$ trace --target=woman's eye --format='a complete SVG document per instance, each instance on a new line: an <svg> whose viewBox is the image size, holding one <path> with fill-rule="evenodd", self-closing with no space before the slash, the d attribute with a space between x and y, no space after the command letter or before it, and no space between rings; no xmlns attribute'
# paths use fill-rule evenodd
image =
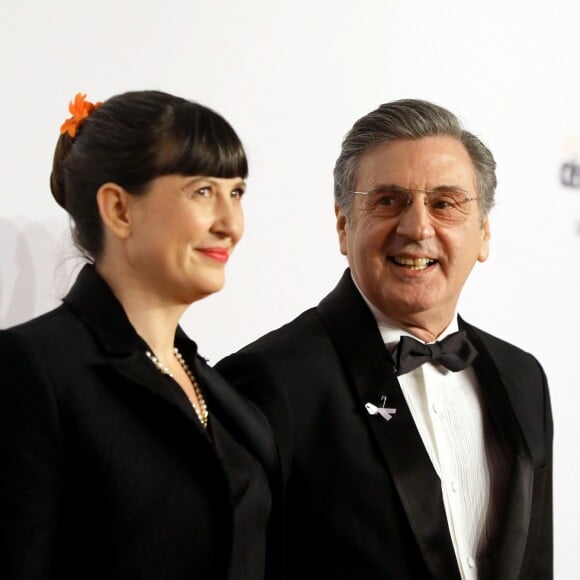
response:
<svg viewBox="0 0 580 580"><path fill-rule="evenodd" d="M242 188L237 188L231 192L231 197L238 199L241 199L243 196L245 192L246 191Z"/></svg>
<svg viewBox="0 0 580 580"><path fill-rule="evenodd" d="M201 187L196 190L195 193L203 197L209 197L212 195L212 191L210 187Z"/></svg>

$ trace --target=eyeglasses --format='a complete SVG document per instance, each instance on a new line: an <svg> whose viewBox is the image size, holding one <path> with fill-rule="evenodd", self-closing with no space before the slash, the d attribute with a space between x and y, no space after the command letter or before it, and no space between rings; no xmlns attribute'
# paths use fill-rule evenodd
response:
<svg viewBox="0 0 580 580"><path fill-rule="evenodd" d="M377 187L369 191L353 191L349 193L366 196L365 209L370 212L376 217L385 219L397 217L413 203L414 194L424 194L424 204L427 208L429 214L432 219L444 223L456 223L466 221L470 213L468 202L479 200L481 197L470 197L459 189L447 186L438 187L432 190L408 189L397 186L388 185Z"/></svg>

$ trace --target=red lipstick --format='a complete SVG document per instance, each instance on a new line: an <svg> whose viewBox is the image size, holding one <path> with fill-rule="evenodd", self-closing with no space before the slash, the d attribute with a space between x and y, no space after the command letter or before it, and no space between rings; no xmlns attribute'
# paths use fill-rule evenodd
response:
<svg viewBox="0 0 580 580"><path fill-rule="evenodd" d="M206 256L221 263L227 263L229 256L229 250L226 248L214 247L216 248L202 248L198 250Z"/></svg>

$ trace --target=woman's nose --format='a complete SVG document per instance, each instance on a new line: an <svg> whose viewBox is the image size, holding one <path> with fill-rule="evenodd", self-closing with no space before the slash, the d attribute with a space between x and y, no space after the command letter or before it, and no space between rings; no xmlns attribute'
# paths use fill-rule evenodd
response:
<svg viewBox="0 0 580 580"><path fill-rule="evenodd" d="M211 231L222 236L231 238L235 244L240 239L243 233L244 225L243 211L239 199L228 196L219 199L215 206L215 210L214 223Z"/></svg>

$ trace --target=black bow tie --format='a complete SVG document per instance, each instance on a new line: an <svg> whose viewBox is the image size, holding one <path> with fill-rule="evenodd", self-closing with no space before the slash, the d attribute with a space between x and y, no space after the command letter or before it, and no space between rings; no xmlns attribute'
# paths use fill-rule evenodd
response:
<svg viewBox="0 0 580 580"><path fill-rule="evenodd" d="M463 330L449 335L441 341L430 344L424 344L408 336L402 336L393 354L397 375L401 375L409 372L429 361L435 361L454 372L464 369L471 364L477 355L477 351Z"/></svg>

